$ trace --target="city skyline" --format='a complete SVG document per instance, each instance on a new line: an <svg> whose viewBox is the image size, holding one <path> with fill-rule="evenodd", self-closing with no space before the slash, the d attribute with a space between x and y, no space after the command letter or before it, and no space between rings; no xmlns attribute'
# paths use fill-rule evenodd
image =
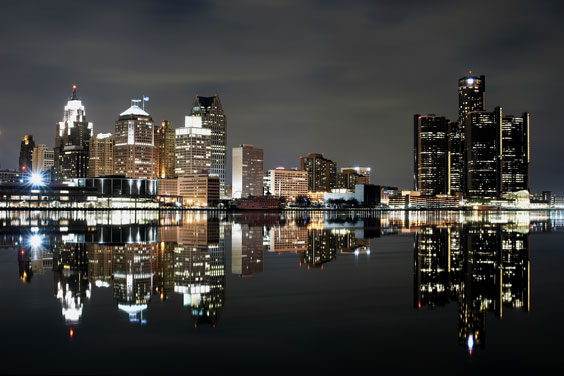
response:
<svg viewBox="0 0 564 376"><path fill-rule="evenodd" d="M510 114L531 113L531 186L533 193L546 189L562 192L564 177L551 167L559 154L559 138L552 133L562 95L557 89L561 58L557 50L564 33L557 26L558 5L542 6L517 2L509 9L495 4L479 3L457 8L443 4L439 7L415 4L409 6L356 3L346 6L329 2L320 13L313 3L285 4L235 4L200 3L167 7L148 2L137 5L119 4L109 16L103 3L82 8L62 3L31 6L8 4L1 18L6 30L14 30L23 20L26 27L4 39L5 55L0 94L3 117L0 123L1 168L16 168L17 152L11 145L25 134L33 134L36 142L50 145L53 123L60 120L60 109L65 103L69 85L78 84L96 133L111 131L122 102L145 95L152 97L147 106L156 123L165 119L180 126L195 94L220 96L230 124L227 150L242 143L256 144L265 149L265 167L296 166L295 156L311 152L324 152L340 164L372 166L374 183L411 187L411 114L437 113L456 120L456 80L470 70L488 78L487 112L499 105ZM462 16L481 7L485 9L475 27L465 29L457 26ZM202 39L200 55L179 47L191 45ZM48 15L64 13L66 21L55 25ZM119 15L127 9L136 16L123 23ZM419 55L432 57L426 62L406 58ZM167 59L140 59L147 53ZM23 106L34 109L22 117ZM208 30L204 40L196 30ZM150 25L167 25L160 30ZM230 157L226 175L230 177ZM288 141L281 149L279 140Z"/></svg>

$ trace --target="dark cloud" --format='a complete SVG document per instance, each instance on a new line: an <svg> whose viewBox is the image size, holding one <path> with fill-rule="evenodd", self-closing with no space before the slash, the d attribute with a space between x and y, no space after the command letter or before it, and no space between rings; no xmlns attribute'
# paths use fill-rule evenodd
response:
<svg viewBox="0 0 564 376"><path fill-rule="evenodd" d="M247 142L266 148L266 167L298 165L298 157L309 152L323 152L341 166L367 163L375 172L374 182L410 187L412 183L412 113L438 113L454 119L457 111L456 82L469 69L487 76L487 107L502 105L507 113L531 112L532 188L561 190L564 179L558 159L563 133L559 128L559 105L563 100L561 70L563 59L562 5L555 2L503 2L489 1L460 4L452 2L343 1L112 1L3 2L0 17L0 129L1 167L16 167L19 149L18 142L24 133L32 133L38 142L53 146L56 121L60 121L71 83L79 83L79 91L96 132L112 131L118 113L127 107L130 99L146 95L151 97L148 107L155 120L168 119L181 126L195 93L220 95L228 117L228 147Z"/></svg>

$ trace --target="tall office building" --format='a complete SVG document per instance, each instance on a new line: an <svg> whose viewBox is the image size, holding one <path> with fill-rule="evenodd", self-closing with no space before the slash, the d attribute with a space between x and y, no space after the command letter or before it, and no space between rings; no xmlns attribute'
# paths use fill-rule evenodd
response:
<svg viewBox="0 0 564 376"><path fill-rule="evenodd" d="M367 179L366 183L362 183L365 184L370 184L371 167L361 166L356 166L354 167L344 167L340 168L340 172L343 173L348 173L351 171L353 171L359 175L364 177Z"/></svg>
<svg viewBox="0 0 564 376"><path fill-rule="evenodd" d="M448 125L448 138L449 146L448 146L450 161L449 168L450 166L450 193L463 193L464 173L464 137L463 126L458 122L450 122Z"/></svg>
<svg viewBox="0 0 564 376"><path fill-rule="evenodd" d="M245 198L251 196L263 196L263 169L264 153L263 149L256 149L253 145L243 144L238 147L233 148L232 155L232 186L233 198Z"/></svg>
<svg viewBox="0 0 564 376"><path fill-rule="evenodd" d="M90 143L89 153L88 174L87 172L88 177L98 177L102 175L113 175L114 171L114 158L113 160L114 136L110 133L99 133L96 137L92 137Z"/></svg>
<svg viewBox="0 0 564 376"><path fill-rule="evenodd" d="M414 117L414 189L423 195L432 196L439 194L449 194L450 171L448 149L449 144L448 135L448 120L443 116L438 116L433 114L427 115L422 115L416 114Z"/></svg>
<svg viewBox="0 0 564 376"><path fill-rule="evenodd" d="M330 190L336 187L336 163L324 157L324 154L316 154L308 153L307 157L300 156L301 171L308 171L308 190L311 192L330 192Z"/></svg>
<svg viewBox="0 0 564 376"><path fill-rule="evenodd" d="M465 123L465 174L466 172L465 192L468 197L495 198L499 197L501 193L501 179L502 139L502 108L497 106L493 112L480 111L468 113Z"/></svg>
<svg viewBox="0 0 564 376"><path fill-rule="evenodd" d="M155 136L156 158L155 160L157 177L162 179L169 178L174 178L175 174L175 130L172 124L172 122L163 120L160 125L155 127Z"/></svg>
<svg viewBox="0 0 564 376"><path fill-rule="evenodd" d="M450 177L450 189L451 193L464 193L465 175L466 177L464 157L465 149L464 143L465 139L465 121L468 114L474 111L485 111L485 76L471 76L471 70L468 76L459 78L458 83L458 122L449 123Z"/></svg>
<svg viewBox="0 0 564 376"><path fill-rule="evenodd" d="M45 171L50 171L54 166L54 150L49 150L45 144L41 144L35 146L33 150L32 159L32 170L40 172Z"/></svg>
<svg viewBox="0 0 564 376"><path fill-rule="evenodd" d="M20 171L24 172L32 170L32 155L35 144L34 140L32 135L25 135L21 142L19 160L19 167Z"/></svg>
<svg viewBox="0 0 564 376"><path fill-rule="evenodd" d="M515 192L523 190L530 191L529 182L529 164L530 160L529 137L529 113L523 113L520 117L514 116L504 116L502 120L502 193Z"/></svg>
<svg viewBox="0 0 564 376"><path fill-rule="evenodd" d="M212 145L212 136L213 132L207 128L203 128L202 116L185 116L185 126L175 130L175 175L179 177L190 174L209 174L212 167L212 156L213 152Z"/></svg>
<svg viewBox="0 0 564 376"><path fill-rule="evenodd" d="M114 167L114 174L121 175L131 178L153 179L155 176L155 160L154 123L152 117L137 105L138 101L134 99L130 108L121 113L115 124Z"/></svg>
<svg viewBox="0 0 564 376"><path fill-rule="evenodd" d="M218 95L211 97L205 97L196 95L191 111L191 116L200 116L202 120L202 127L211 130L211 168L210 173L220 176L220 193L221 197L225 197L225 174L227 134L226 129L226 118Z"/></svg>
<svg viewBox="0 0 564 376"><path fill-rule="evenodd" d="M485 75L477 76L470 76L460 78L458 81L459 116L459 123L463 124L468 114L475 111L485 111Z"/></svg>
<svg viewBox="0 0 564 376"><path fill-rule="evenodd" d="M86 121L85 109L81 101L77 95L77 86L73 85L72 95L64 109L63 120L57 123L56 132L54 154L54 166L55 178L58 180L63 180L71 178L79 178L86 177L87 168L89 153L89 144L93 129L93 123ZM74 165L77 163L81 165Z"/></svg>

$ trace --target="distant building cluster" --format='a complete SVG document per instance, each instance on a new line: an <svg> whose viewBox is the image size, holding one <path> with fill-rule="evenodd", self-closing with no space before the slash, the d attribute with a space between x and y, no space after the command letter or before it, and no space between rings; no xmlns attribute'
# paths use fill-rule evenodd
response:
<svg viewBox="0 0 564 376"><path fill-rule="evenodd" d="M218 95L207 97L196 95L182 127L176 127L169 121L155 122L145 108L148 97L132 100L131 106L120 113L115 122L114 133L94 133L93 123L87 120L85 107L77 94L77 87L73 84L71 96L64 108L62 120L56 123L54 148L36 143L32 135L26 134L20 142L19 170L0 170L1 183L13 185L2 187L4 206L17 206L18 202L42 206L55 199L52 205L66 207L114 207L111 201L148 205L149 200L166 206L201 207L236 207L248 209L273 209L285 205L341 208L357 206L404 209L422 209L472 207L492 207L541 208L563 205L564 198L531 195L529 181L530 147L529 141L530 115L526 111L517 116L505 114L499 105L491 111L486 110L486 76L472 76L471 72L458 80L458 119L452 122L444 116L433 114L415 114L413 118L414 141L414 189L406 190L371 183L371 167L362 166L337 168L337 163L321 153L311 153L299 157L299 167L266 169L264 161L265 151L250 144L243 144L232 149L232 183L226 185L227 133L226 117ZM141 184L143 180L155 181L155 186L141 196L138 189L124 189L126 196L110 200L108 194L121 195L120 189L102 189L106 178L117 186ZM50 183L50 189L39 195L26 194L27 188L17 185L30 182L35 186ZM100 182L86 185L83 181ZM69 185L75 189L71 195Z"/></svg>

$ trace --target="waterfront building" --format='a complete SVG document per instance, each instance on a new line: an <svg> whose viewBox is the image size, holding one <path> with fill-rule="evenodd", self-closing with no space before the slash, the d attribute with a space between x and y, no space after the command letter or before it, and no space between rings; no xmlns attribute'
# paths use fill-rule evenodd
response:
<svg viewBox="0 0 564 376"><path fill-rule="evenodd" d="M529 135L529 113L523 113L520 117L514 116L504 116L502 120L502 185L501 189L503 193L515 192L523 190L530 191L529 180L529 164L530 160Z"/></svg>
<svg viewBox="0 0 564 376"><path fill-rule="evenodd" d="M35 144L34 140L32 135L25 134L21 142L20 148L19 163L19 170L23 172L30 171L32 170L32 155Z"/></svg>
<svg viewBox="0 0 564 376"><path fill-rule="evenodd" d="M155 160L157 177L162 179L167 178L175 178L175 130L171 121L163 120L160 125L155 127L155 138L156 156Z"/></svg>
<svg viewBox="0 0 564 376"><path fill-rule="evenodd" d="M89 153L89 145L93 130L93 123L87 121L86 118L85 108L77 95L77 86L73 85L72 95L64 109L63 120L57 123L54 152L54 171L55 179L59 181L70 178L75 178L86 177L87 168ZM86 164L86 166L80 165L72 166L71 163L77 163Z"/></svg>
<svg viewBox="0 0 564 376"><path fill-rule="evenodd" d="M308 153L307 157L300 156L300 160L301 170L308 172L308 191L315 192L320 191L327 192L336 187L336 163L324 157L324 154L316 154Z"/></svg>
<svg viewBox="0 0 564 376"><path fill-rule="evenodd" d="M39 144L34 147L32 155L32 170L35 172L51 171L54 166L54 150L49 150L45 144Z"/></svg>
<svg viewBox="0 0 564 376"><path fill-rule="evenodd" d="M155 176L155 160L154 123L150 114L146 112L138 106L138 100L133 100L131 107L121 113L115 124L114 167L114 174L123 175L129 178L134 178L153 179Z"/></svg>
<svg viewBox="0 0 564 376"><path fill-rule="evenodd" d="M178 183L177 194L182 197L183 205L189 207L207 207L219 205L220 195L219 177L215 175L201 174L187 174L177 179Z"/></svg>
<svg viewBox="0 0 564 376"><path fill-rule="evenodd" d="M414 117L414 186L415 190L426 196L430 196L449 193L450 171L448 145L449 147L448 132L448 120L443 116L438 116L433 114L427 115L422 115L416 114Z"/></svg>
<svg viewBox="0 0 564 376"><path fill-rule="evenodd" d="M110 133L99 133L96 137L92 137L90 141L89 153L88 170L87 177L98 177L104 175L113 175L114 171L114 163L113 152L115 140L113 135Z"/></svg>
<svg viewBox="0 0 564 376"><path fill-rule="evenodd" d="M246 198L250 196L263 196L263 169L264 153L263 149L256 149L253 145L243 144L238 147L233 148L232 155L232 192L233 198Z"/></svg>
<svg viewBox="0 0 564 376"><path fill-rule="evenodd" d="M185 116L185 126L175 130L175 175L179 177L195 174L208 174L212 168L212 130L203 127L202 116Z"/></svg>
<svg viewBox="0 0 564 376"><path fill-rule="evenodd" d="M467 117L465 123L465 171L466 175L465 184L466 185L465 192L467 197L486 198L498 198L501 194L501 187L502 173L501 169L502 147L502 108L497 106L493 112L480 111L470 112Z"/></svg>
<svg viewBox="0 0 564 376"><path fill-rule="evenodd" d="M285 167L279 167L273 170L269 170L269 182L268 189L271 194L276 197L283 198L289 201L294 201L298 197L306 197L308 192L308 171L303 171L288 169L283 168Z"/></svg>
<svg viewBox="0 0 564 376"><path fill-rule="evenodd" d="M211 164L210 173L219 176L220 182L220 193L221 197L225 197L225 174L227 137L226 124L226 118L218 95L217 94L212 97L205 97L196 95L191 110L191 115L201 117L202 127L211 130Z"/></svg>
<svg viewBox="0 0 564 376"><path fill-rule="evenodd" d="M15 170L0 170L0 183L19 183L23 182L25 174L26 173L21 171Z"/></svg>

